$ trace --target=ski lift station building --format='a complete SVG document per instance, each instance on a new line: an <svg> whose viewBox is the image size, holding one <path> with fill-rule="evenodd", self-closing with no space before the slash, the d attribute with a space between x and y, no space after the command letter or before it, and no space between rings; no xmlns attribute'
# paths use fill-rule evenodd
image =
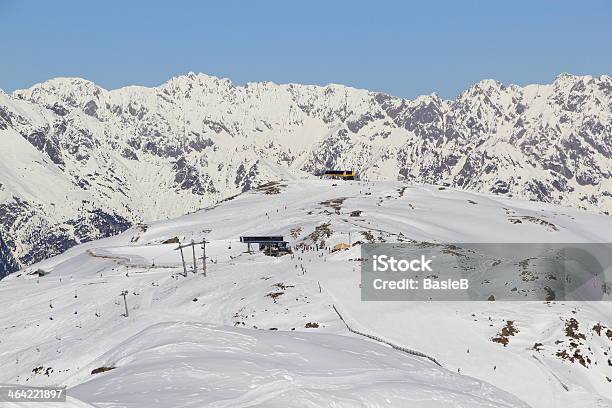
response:
<svg viewBox="0 0 612 408"><path fill-rule="evenodd" d="M258 244L259 250L272 249L284 251L288 250L288 243L284 240L283 236L240 236L240 242L247 244L249 253L251 250L251 244Z"/></svg>
<svg viewBox="0 0 612 408"><path fill-rule="evenodd" d="M357 179L357 175L355 171L353 170L327 170L322 173L321 174L321 178L337 179L348 180L355 180Z"/></svg>

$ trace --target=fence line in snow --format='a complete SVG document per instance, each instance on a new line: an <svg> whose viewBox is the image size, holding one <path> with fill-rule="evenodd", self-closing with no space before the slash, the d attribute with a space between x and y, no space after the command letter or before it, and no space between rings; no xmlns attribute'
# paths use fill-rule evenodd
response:
<svg viewBox="0 0 612 408"><path fill-rule="evenodd" d="M334 304L332 306L334 310L350 332L385 344L388 345L394 349L401 351L405 353L428 359L437 365L441 367L443 366L433 357L419 351L400 346L390 342L377 336L362 332L352 328L346 321L338 310Z"/></svg>

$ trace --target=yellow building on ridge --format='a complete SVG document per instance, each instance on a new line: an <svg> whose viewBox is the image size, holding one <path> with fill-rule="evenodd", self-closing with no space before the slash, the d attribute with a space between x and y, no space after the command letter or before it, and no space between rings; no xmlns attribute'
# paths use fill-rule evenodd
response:
<svg viewBox="0 0 612 408"><path fill-rule="evenodd" d="M325 170L321 175L322 178L340 179L347 180L354 180L358 177L357 176L356 172L353 170Z"/></svg>

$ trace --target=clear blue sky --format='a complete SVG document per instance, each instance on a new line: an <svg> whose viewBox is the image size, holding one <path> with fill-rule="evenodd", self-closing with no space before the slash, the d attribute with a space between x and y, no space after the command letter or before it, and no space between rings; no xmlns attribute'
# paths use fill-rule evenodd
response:
<svg viewBox="0 0 612 408"><path fill-rule="evenodd" d="M612 73L612 1L388 1L214 1L56 1L0 0L0 88L10 91L58 76L80 76L91 80L108 89L134 84L150 86L161 84L171 77L191 71L226 77L240 84L250 81L294 82L316 84L338 83L409 97L435 92L449 99L479 79L494 78L506 83L549 83L561 72L596 75Z"/></svg>

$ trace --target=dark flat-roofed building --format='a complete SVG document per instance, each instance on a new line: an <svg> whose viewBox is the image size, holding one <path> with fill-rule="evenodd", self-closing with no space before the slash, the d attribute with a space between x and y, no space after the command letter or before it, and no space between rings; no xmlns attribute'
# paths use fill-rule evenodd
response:
<svg viewBox="0 0 612 408"><path fill-rule="evenodd" d="M288 244L288 242L284 241L283 236L240 236L240 242L247 243L248 251L251 252L251 244L258 244L259 250L269 255L278 256L292 252Z"/></svg>
<svg viewBox="0 0 612 408"><path fill-rule="evenodd" d="M347 180L354 180L358 177L357 176L356 172L353 170L327 170L321 173L322 178L340 179Z"/></svg>

